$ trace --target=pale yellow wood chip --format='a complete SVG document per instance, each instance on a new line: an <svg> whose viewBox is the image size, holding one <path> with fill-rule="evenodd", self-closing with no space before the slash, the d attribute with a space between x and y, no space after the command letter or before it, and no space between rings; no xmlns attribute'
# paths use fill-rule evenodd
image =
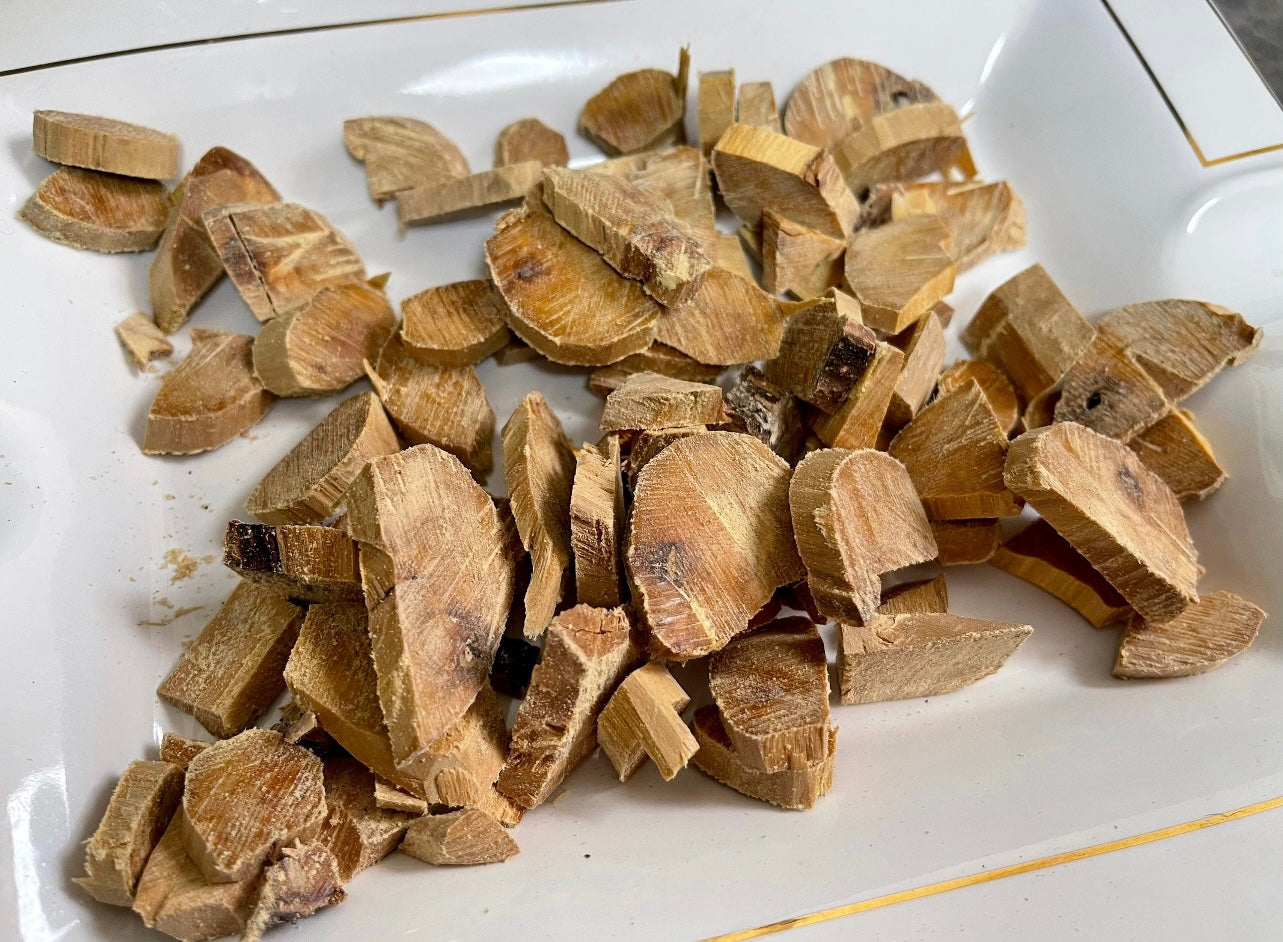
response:
<svg viewBox="0 0 1283 942"><path fill-rule="evenodd" d="M396 196L399 222L402 226L443 221L463 212L493 207L522 199L541 178L543 166L538 160L528 160L440 183L397 191Z"/></svg>
<svg viewBox="0 0 1283 942"><path fill-rule="evenodd" d="M1267 613L1232 592L1219 591L1205 596L1174 619L1162 624L1154 625L1138 620L1129 625L1121 636L1113 675L1124 679L1180 677L1202 673L1212 669L1244 651L1255 639Z"/></svg>
<svg viewBox="0 0 1283 942"><path fill-rule="evenodd" d="M1165 481L1179 499L1203 499L1220 487L1228 476L1217 461L1209 443L1194 425L1192 414L1184 410L1175 410L1131 440L1128 444L1146 466Z"/></svg>
<svg viewBox="0 0 1283 942"><path fill-rule="evenodd" d="M883 615L889 615L919 613L943 613L948 611L948 594L946 576L942 573L932 579L900 584L883 591L877 613Z"/></svg>
<svg viewBox="0 0 1283 942"><path fill-rule="evenodd" d="M611 435L598 446L586 444L576 453L576 464L570 503L570 535L573 554L577 601L601 608L610 608L621 604L622 569L622 539L626 521L623 483L621 475L619 440Z"/></svg>
<svg viewBox="0 0 1283 942"><path fill-rule="evenodd" d="M597 722L597 737L603 751L611 761L622 783L639 771L648 757L654 762L665 781L670 781L687 763L698 747L693 736L679 714L689 705L690 698L661 662L651 661L626 677L602 711Z"/></svg>
<svg viewBox="0 0 1283 942"><path fill-rule="evenodd" d="M1004 431L1009 434L1015 430L1020 420L1020 408L1014 387L1003 371L986 360L958 360L940 374L937 385L939 395L943 396L965 386L973 380L979 384Z"/></svg>
<svg viewBox="0 0 1283 942"><path fill-rule="evenodd" d="M895 428L901 428L915 418L927 403L936 387L945 359L945 337L940 317L933 310L914 325L905 349L905 364L897 381L888 410L887 424Z"/></svg>
<svg viewBox="0 0 1283 942"><path fill-rule="evenodd" d="M699 73L697 98L698 108L697 126L700 146L703 153L707 156L725 131L735 120L736 100L735 96L736 86L734 69Z"/></svg>
<svg viewBox="0 0 1283 942"><path fill-rule="evenodd" d="M133 359L139 370L146 370L151 360L169 356L173 351L173 346L150 318L139 311L130 315L116 325L116 333L122 345Z"/></svg>
<svg viewBox="0 0 1283 942"><path fill-rule="evenodd" d="M462 809L443 814L429 815L417 819L411 823L400 849L404 853L435 865L478 865L502 862L520 852L517 844L495 819L476 809Z"/></svg>
<svg viewBox="0 0 1283 942"><path fill-rule="evenodd" d="M819 65L801 81L788 100L785 117L785 133L818 147L830 147L850 133L863 127L873 116L910 104L937 101L936 96L927 86L899 75L879 63L851 58L841 58Z"/></svg>
<svg viewBox="0 0 1283 942"><path fill-rule="evenodd" d="M774 358L779 353L784 327L789 311L788 306L761 289L753 282L725 269L715 268L708 272L696 294L688 301L666 310L656 323L656 338L702 363L723 366Z"/></svg>
<svg viewBox="0 0 1283 942"><path fill-rule="evenodd" d="M569 154L564 136L537 118L524 118L507 125L497 136L495 148L495 166L500 167L533 160L544 166L566 166L569 162Z"/></svg>
<svg viewBox="0 0 1283 942"><path fill-rule="evenodd" d="M865 324L889 334L898 334L924 316L953 289L956 268L951 256L951 237L937 216L920 216L853 233L848 242L845 259L845 278L851 294L859 301Z"/></svg>
<svg viewBox="0 0 1283 942"><path fill-rule="evenodd" d="M880 184L891 187L891 217L896 220L918 215L938 215L950 232L955 260L960 272L993 255L1023 247L1026 243L1025 213L1023 203L1005 180L993 183L972 182L961 184L937 182Z"/></svg>
<svg viewBox="0 0 1283 942"><path fill-rule="evenodd" d="M642 372L629 377L618 389L609 393L599 427L604 431L659 429L698 425L716 425L726 420L722 390L716 385L689 382L650 372Z"/></svg>
<svg viewBox="0 0 1283 942"><path fill-rule="evenodd" d="M802 299L817 298L828 289L841 284L844 274L845 240L826 235L783 217L768 207L763 210L761 232L762 282L765 289L776 294L788 292Z"/></svg>
<svg viewBox="0 0 1283 942"><path fill-rule="evenodd" d="M744 83L739 87L736 122L769 130L775 133L782 133L780 118L777 107L773 88L770 82L760 81Z"/></svg>
<svg viewBox="0 0 1283 942"><path fill-rule="evenodd" d="M934 172L942 172L965 157L966 147L958 116L951 106L938 101L906 105L871 117L866 124L830 145L833 158L848 187L858 197L878 183L899 180L914 180Z"/></svg>
<svg viewBox="0 0 1283 942"><path fill-rule="evenodd" d="M678 71L676 75L656 69L645 69L620 75L586 102L580 116L579 130L610 154L630 154L683 138L682 120L684 116L689 67L689 51L684 46L680 51Z"/></svg>

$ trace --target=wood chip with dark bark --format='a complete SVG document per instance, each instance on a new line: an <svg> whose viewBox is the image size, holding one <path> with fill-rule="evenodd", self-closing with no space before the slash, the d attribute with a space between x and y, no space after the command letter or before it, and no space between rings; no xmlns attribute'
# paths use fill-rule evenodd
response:
<svg viewBox="0 0 1283 942"><path fill-rule="evenodd" d="M724 393L724 402L728 415L726 426L729 430L746 433L764 442L779 456L792 463L799 454L806 432L796 397L773 382L758 367L750 365L742 369L739 374Z"/></svg>
<svg viewBox="0 0 1283 942"><path fill-rule="evenodd" d="M833 298L817 298L793 313L787 322L779 356L767 363L764 371L767 377L827 414L837 412L843 405L874 359L878 346L878 339L871 329L852 319L840 309Z"/></svg>
<svg viewBox="0 0 1283 942"><path fill-rule="evenodd" d="M246 580L269 588L286 598L309 603L347 600L361 602L362 594L356 544L344 533L334 528L310 525L268 525L231 520L227 525L223 545L223 563Z"/></svg>
<svg viewBox="0 0 1283 942"><path fill-rule="evenodd" d="M803 413L808 423L822 442L832 447L853 449L873 447L878 441L905 359L903 352L885 342L879 342L871 361L836 412L827 414L819 410L808 410Z"/></svg>

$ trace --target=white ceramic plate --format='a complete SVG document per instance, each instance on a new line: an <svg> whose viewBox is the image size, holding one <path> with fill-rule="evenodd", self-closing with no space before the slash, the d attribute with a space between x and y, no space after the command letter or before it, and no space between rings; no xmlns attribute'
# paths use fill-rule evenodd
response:
<svg viewBox="0 0 1283 942"><path fill-rule="evenodd" d="M146 303L146 259L75 252L37 238L13 215L50 167L29 153L30 111L54 107L123 116L179 133L188 163L217 143L251 157L288 198L320 209L355 240L371 271L391 270L393 297L481 273L486 219L420 228L397 240L393 208L375 209L339 139L342 118L375 112L420 115L457 139L477 168L488 166L495 132L514 118L536 114L570 135L576 162L592 160L593 147L571 135L580 104L619 71L675 64L678 44L690 42L696 70L734 66L742 80L773 79L780 99L809 68L836 55L864 55L923 79L973 116L967 126L983 174L1011 179L1028 204L1029 250L986 262L962 278L952 299L964 324L987 291L1035 259L1043 262L1077 305L1091 315L1133 300L1170 296L1206 297L1271 326L1283 311L1283 168L1269 156L1203 169L1103 8L1088 2L926 2L690 3L637 1L245 40L109 59L0 78L0 273L6 292L0 378L0 595L8 626L0 697L0 784L8 815L0 836L0 936L25 940L150 938L130 913L89 903L68 884L114 779L130 760L152 753L163 729L196 733L192 720L157 703L151 691L233 582L214 561L175 583L166 551L210 558L252 484L335 402L282 402L248 435L209 455L185 459L143 458L137 442L157 378L134 375L112 337L113 323ZM529 815L516 832L523 854L499 867L448 870L396 857L353 882L349 902L300 926L308 939L700 938L1138 832L1283 794L1283 645L1271 621L1252 650L1217 672L1184 681L1127 684L1110 678L1115 633L1095 631L1039 591L986 567L950 571L950 597L959 613L1030 621L1037 632L999 675L949 697L836 710L841 731L834 790L808 814L776 812L688 770L667 786L649 768L621 787L599 756L571 776L564 800ZM1283 353L1272 325L1260 353L1188 401L1232 477L1221 493L1188 511L1210 589L1231 588L1278 613L1283 592L1275 574L1283 545ZM487 364L481 369L500 423L528 388L543 389L575 439L594 438L598 407L576 372ZM1271 873L1243 860L1238 884L1264 903L1249 911L1246 934L1264 934L1283 911ZM988 938L1068 936L1052 908L1018 922L985 920L983 904L964 924ZM199 308L194 324L253 331L253 320L226 282ZM1157 866L1173 883L1173 905L1210 906L1186 870ZM919 924L908 907L879 915L880 933L908 938ZM835 922L803 934L841 938L859 925ZM944 920L967 904L965 893L939 898ZM1145 921L1120 915L1120 936L1142 934ZM204 608L165 627L149 626L190 605Z"/></svg>

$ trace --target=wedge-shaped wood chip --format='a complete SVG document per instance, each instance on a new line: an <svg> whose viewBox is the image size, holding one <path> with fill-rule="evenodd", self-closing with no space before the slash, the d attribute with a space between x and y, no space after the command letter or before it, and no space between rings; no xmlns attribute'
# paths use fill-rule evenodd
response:
<svg viewBox="0 0 1283 942"><path fill-rule="evenodd" d="M178 175L180 144L176 136L138 125L100 116L38 109L33 115L33 149L39 155L55 163L151 180L170 179Z"/></svg>
<svg viewBox="0 0 1283 942"><path fill-rule="evenodd" d="M818 410L807 410L804 416L822 443L833 447L854 449L873 447L878 441L905 359L904 353L886 342L879 342L872 360L854 385L837 411L830 415Z"/></svg>
<svg viewBox="0 0 1283 942"><path fill-rule="evenodd" d="M249 161L226 148L215 147L202 156L175 191L176 206L149 269L149 292L154 321L165 333L173 333L185 322L191 310L222 276L224 271L222 260L211 242L203 221L206 212L217 207L238 204L266 204L278 202L281 196Z"/></svg>
<svg viewBox="0 0 1283 942"><path fill-rule="evenodd" d="M265 868L240 942L260 942L265 931L285 923L293 924L328 906L336 905L346 899L338 862L331 849L321 842L312 842L283 848L279 859Z"/></svg>
<svg viewBox="0 0 1283 942"><path fill-rule="evenodd" d="M734 69L699 73L697 98L698 106L697 124L700 147L704 155L708 155L727 128L735 121L736 103L736 83Z"/></svg>
<svg viewBox="0 0 1283 942"><path fill-rule="evenodd" d="M262 323L305 308L322 287L365 278L365 268L353 245L322 215L306 207L290 203L220 206L207 210L202 218L210 239L223 262L224 268L255 317Z"/></svg>
<svg viewBox="0 0 1283 942"><path fill-rule="evenodd" d="M570 503L570 538L573 555L577 602L600 608L610 608L621 604L622 569L622 538L626 521L618 439L610 435L598 445L585 444L577 453Z"/></svg>
<svg viewBox="0 0 1283 942"><path fill-rule="evenodd" d="M1008 440L978 383L973 383L938 398L928 406L894 438L887 452L902 463L907 470L929 516L936 520L962 520L1020 514L1021 504L1004 483L1004 471L1008 448Z"/></svg>
<svg viewBox="0 0 1283 942"><path fill-rule="evenodd" d="M903 465L885 453L869 450L826 449L811 453L797 465L788 492L794 533L807 573L807 582L819 611L827 617L854 622L872 618L880 602L882 574L936 558L937 550L922 504Z"/></svg>
<svg viewBox="0 0 1283 942"><path fill-rule="evenodd" d="M369 392L358 394L343 402L286 454L253 489L246 501L246 509L261 520L273 524L304 524L323 521L341 507L347 489L366 462L374 456L398 452L400 446L377 397Z"/></svg>
<svg viewBox="0 0 1283 942"><path fill-rule="evenodd" d="M497 136L495 148L495 167L503 167L527 161L535 161L544 166L566 166L569 162L569 154L564 136L537 118L524 118L507 125Z"/></svg>
<svg viewBox="0 0 1283 942"><path fill-rule="evenodd" d="M1026 243L1025 215L1023 203L1006 181L992 183L972 182L961 184L936 182L883 184L891 188L891 217L896 220L922 215L938 215L950 233L955 260L959 271L964 271L990 256L1023 247Z"/></svg>
<svg viewBox="0 0 1283 942"><path fill-rule="evenodd" d="M419 815L427 814L429 810L428 802L409 793L402 791L387 783L380 780L375 780L373 786L374 801L376 806L381 809L397 811L408 814Z"/></svg>
<svg viewBox="0 0 1283 942"><path fill-rule="evenodd" d="M1228 476L1216 459L1208 442L1194 425L1192 413L1178 408L1132 439L1128 444L1146 466L1166 482L1178 499L1204 498L1220 487Z"/></svg>
<svg viewBox="0 0 1283 942"><path fill-rule="evenodd" d="M1140 620L1133 621L1122 634L1113 674L1124 679L1181 677L1207 672L1244 651L1255 639L1267 613L1232 592L1218 591L1205 596L1174 619L1162 624L1153 625Z"/></svg>
<svg viewBox="0 0 1283 942"><path fill-rule="evenodd" d="M756 279L749 264L747 256L738 235L719 232L716 237L717 243L717 248L715 260L716 266L727 270L741 278L756 283Z"/></svg>
<svg viewBox="0 0 1283 942"><path fill-rule="evenodd" d="M259 875L237 882L210 883L206 879L185 848L182 815L176 814L150 856L137 885L133 906L145 925L183 942L201 942L241 933L248 919Z"/></svg>
<svg viewBox="0 0 1283 942"><path fill-rule="evenodd" d="M1026 402L1060 380L1092 341L1095 330L1065 297L1041 265L1035 265L1010 279L990 294L961 333L961 339L977 357L991 361L1006 374Z"/></svg>
<svg viewBox="0 0 1283 942"><path fill-rule="evenodd" d="M704 364L665 344L655 343L645 350L627 357L608 366L599 368L590 375L588 383L590 390L604 397L621 386L632 375L643 372L649 372L698 383L714 383L723 371L720 366Z"/></svg>
<svg viewBox="0 0 1283 942"><path fill-rule="evenodd" d="M413 118L392 116L374 116L345 120L343 128L344 144L354 158L364 163L371 197L379 204L403 190L439 184L466 176L471 172L466 158L453 142L431 125Z"/></svg>
<svg viewBox="0 0 1283 942"><path fill-rule="evenodd" d="M769 208L782 217L831 237L842 239L851 228L859 214L859 207L830 156L819 148L763 128L734 123L720 139L711 155L719 189L727 203L743 223L755 229L761 226L763 209Z"/></svg>
<svg viewBox="0 0 1283 942"><path fill-rule="evenodd" d="M473 367L435 367L421 362L412 356L399 336L394 334L384 345L372 370L367 372L387 414L405 439L415 444L431 444L450 452L476 472L485 473L492 467L491 441L494 429L494 414L486 398L486 391Z"/></svg>
<svg viewBox="0 0 1283 942"><path fill-rule="evenodd" d="M606 610L580 605L559 614L549 627L543 654L532 675L528 692L516 715L509 755L495 787L522 807L532 808L548 799L571 770L597 747L596 724L600 711L622 679L641 658L627 613L621 608Z"/></svg>
<svg viewBox="0 0 1283 942"><path fill-rule="evenodd" d="M148 413L142 448L144 454L194 454L219 447L253 426L270 408L276 397L264 387L253 372L252 353L253 337L193 327L191 331L192 347L187 357L165 376Z"/></svg>
<svg viewBox="0 0 1283 942"><path fill-rule="evenodd" d="M953 290L956 269L951 256L951 237L937 216L920 216L853 233L848 243L845 259L845 277L851 293L860 303L865 324L889 334L896 334L915 323Z"/></svg>
<svg viewBox="0 0 1283 942"><path fill-rule="evenodd" d="M502 862L518 853L520 848L498 821L481 811L474 809L462 809L446 813L420 817L411 823L400 848L402 852L434 865L478 865Z"/></svg>
<svg viewBox="0 0 1283 942"><path fill-rule="evenodd" d="M345 600L361 601L362 595L356 544L343 532L331 527L304 525L274 525L250 523L234 520L228 523L224 538L224 564L248 581L267 587L287 598L310 603Z"/></svg>
<svg viewBox="0 0 1283 942"><path fill-rule="evenodd" d="M683 122L689 71L689 52L684 46L679 54L679 67L676 75L656 69L645 69L620 75L586 102L580 116L579 130L609 154L631 154L684 138Z"/></svg>
<svg viewBox="0 0 1283 942"><path fill-rule="evenodd" d="M712 264L696 237L673 214L668 201L623 178L607 174L553 167L544 170L542 196L557 222L582 241L599 252L608 263L626 277L641 282L646 292L665 305L679 304L694 295Z"/></svg>
<svg viewBox="0 0 1283 942"><path fill-rule="evenodd" d="M303 610L285 599L272 588L242 580L156 691L161 699L194 716L212 734L221 738L235 735L260 717L284 689L283 669L302 622Z"/></svg>
<svg viewBox="0 0 1283 942"><path fill-rule="evenodd" d="M399 221L402 226L443 221L463 212L490 208L520 200L540 180L544 166L539 160L527 160L522 162L500 167L441 183L399 191L396 195Z"/></svg>
<svg viewBox="0 0 1283 942"><path fill-rule="evenodd" d="M876 184L888 181L914 180L934 172L946 170L965 155L966 145L957 114L951 106L935 101L908 105L871 117L866 124L834 143L830 148L834 161L851 192L860 195Z"/></svg>
<svg viewBox="0 0 1283 942"><path fill-rule="evenodd" d="M915 418L927 403L936 387L945 358L945 340L940 317L933 311L928 313L911 328L908 342L905 347L905 363L896 383L887 414L887 424L894 428L901 428Z"/></svg>
<svg viewBox="0 0 1283 942"><path fill-rule="evenodd" d="M689 697L661 662L651 661L625 678L600 714L597 723L597 737L603 751L611 761L621 782L626 781L641 769L648 757L654 761L664 781L670 781L687 763L698 747L693 736L679 714L691 703Z"/></svg>
<svg viewBox="0 0 1283 942"><path fill-rule="evenodd" d="M455 457L438 448L423 444L399 453L370 460L348 493L349 532L360 545L361 567L380 699L398 768L409 768L430 754L433 746L462 717L485 684L512 599L513 568L506 535L491 499Z"/></svg>
<svg viewBox="0 0 1283 942"><path fill-rule="evenodd" d="M161 760L175 765L185 770L193 757L209 745L209 743L180 736L166 731L163 736L159 752Z"/></svg>
<svg viewBox="0 0 1283 942"><path fill-rule="evenodd" d="M486 255L492 277L510 310L509 326L527 343L549 359L566 364L601 366L646 349L655 337L656 323L663 309L643 291L641 285L620 275L593 250L562 228L547 212L525 208L504 215L498 222L496 232L486 243Z"/></svg>
<svg viewBox="0 0 1283 942"><path fill-rule="evenodd" d="M736 751L714 705L710 704L696 710L692 725L698 749L692 758L692 764L710 777L747 796L788 809L808 809L831 788L836 744L837 728L831 728L828 733L828 751L824 758L801 770L785 769L775 772L766 772L748 767Z"/></svg>
<svg viewBox="0 0 1283 942"><path fill-rule="evenodd" d="M740 633L779 587L801 579L803 569L793 542L787 502L789 466L758 439L728 431L691 435L671 444L646 465L636 483L627 558L634 599L652 633L652 652L665 659L683 661L715 652Z"/></svg>
<svg viewBox="0 0 1283 942"><path fill-rule="evenodd" d="M192 759L188 767L180 813L184 843L192 859L209 882L235 883L253 877L269 859L295 840L309 841L319 834L327 813L321 761L304 748L286 743L276 731L253 729L213 744Z"/></svg>
<svg viewBox="0 0 1283 942"><path fill-rule="evenodd" d="M723 394L728 415L727 429L745 433L762 441L778 455L791 463L800 452L806 431L796 397L771 380L759 368L750 365L744 368Z"/></svg>
<svg viewBox="0 0 1283 942"><path fill-rule="evenodd" d="M842 624L839 668L841 701L845 704L870 703L935 696L958 690L996 672L1033 631L1031 626L969 618L957 615L920 613L874 616L866 625Z"/></svg>
<svg viewBox="0 0 1283 942"><path fill-rule="evenodd" d="M713 268L705 277L698 292L688 301L666 310L656 324L656 338L702 363L722 366L775 358L779 352L788 306L749 281L725 269Z"/></svg>
<svg viewBox="0 0 1283 942"><path fill-rule="evenodd" d="M408 353L426 363L439 366L469 366L478 363L504 346L511 337L507 324L508 309L502 297L488 279L474 279L431 288L405 299L402 305L403 320L401 338Z"/></svg>
<svg viewBox="0 0 1283 942"><path fill-rule="evenodd" d="M940 374L937 385L939 395L943 396L964 387L973 380L979 384L1004 431L1009 434L1016 428L1020 420L1020 408L1015 389L1003 371L986 360L958 360Z"/></svg>
<svg viewBox="0 0 1283 942"><path fill-rule="evenodd" d="M72 880L101 903L129 907L133 904L135 887L149 855L160 839L177 807L183 790L183 769L166 761L135 761L125 770L114 789L103 817L86 845L85 876Z"/></svg>
<svg viewBox="0 0 1283 942"><path fill-rule="evenodd" d="M815 625L807 618L792 618L735 638L709 661L709 686L725 729L741 762L749 768L772 773L786 769L801 771L826 757L829 749L829 681L823 643Z"/></svg>
<svg viewBox="0 0 1283 942"><path fill-rule="evenodd" d="M722 390L714 385L689 382L644 371L632 376L607 397L600 426L603 431L615 431L670 428L697 425L716 425L726 420Z"/></svg>
<svg viewBox="0 0 1283 942"><path fill-rule="evenodd" d="M256 374L270 392L283 397L320 396L339 392L364 375L364 364L376 359L396 328L396 316L385 293L365 282L351 281L322 288L301 308L291 313L279 315L264 325L254 343L253 360Z"/></svg>
<svg viewBox="0 0 1283 942"><path fill-rule="evenodd" d="M680 146L645 156L641 165L627 172L627 179L639 187L667 201L673 216L682 222L697 241L706 256L711 259L716 259L718 233L710 177L712 168L698 147Z"/></svg>
<svg viewBox="0 0 1283 942"><path fill-rule="evenodd" d="M1006 540L997 549L989 562L994 566L1046 591L1068 605L1096 628L1102 628L1128 621L1134 610L1110 583L1044 519L1036 521Z"/></svg>
<svg viewBox="0 0 1283 942"><path fill-rule="evenodd" d="M776 294L789 292L803 299L818 297L828 289L841 283L844 271L845 240L826 235L783 217L767 206L762 212L762 284L767 291Z"/></svg>
<svg viewBox="0 0 1283 942"><path fill-rule="evenodd" d="M61 168L44 180L18 213L32 228L52 241L75 248L109 253L145 251L155 246L166 226L171 207L169 194L163 184L74 168Z"/></svg>
<svg viewBox="0 0 1283 942"><path fill-rule="evenodd" d="M571 556L570 516L571 494L575 471L574 453L559 421L541 394L533 391L522 400L502 429L505 479L522 544L532 557L532 576L525 598L525 635L535 638L545 630L564 595Z"/></svg>
<svg viewBox="0 0 1283 942"><path fill-rule="evenodd" d="M1123 444L1075 424L1062 422L1021 435L1010 445L1005 477L1008 488L1023 498L1110 582L1143 618L1156 624L1168 621L1197 600L1198 567L1196 554L1180 504L1165 483Z"/></svg>
<svg viewBox="0 0 1283 942"><path fill-rule="evenodd" d="M851 58L840 58L817 67L801 81L788 100L784 123L786 133L818 147L828 147L867 124L873 116L910 104L938 101L936 95L924 84L906 78L875 62Z"/></svg>
<svg viewBox="0 0 1283 942"><path fill-rule="evenodd" d="M146 370L151 360L169 356L173 351L172 345L151 319L142 313L138 312L130 315L115 326L118 338L137 366L139 370Z"/></svg>
<svg viewBox="0 0 1283 942"><path fill-rule="evenodd" d="M941 521L931 520L931 529L938 548L938 560L944 566L977 564L989 561L995 553L1002 540L1001 522L996 519L968 519Z"/></svg>
<svg viewBox="0 0 1283 942"><path fill-rule="evenodd" d="M818 298L793 313L787 322L779 356L765 365L766 376L798 397L827 413L838 412L872 362L878 348L878 340L873 331L840 310L834 298Z"/></svg>
<svg viewBox="0 0 1283 942"><path fill-rule="evenodd" d="M1171 412L1172 403L1161 387L1129 352L1113 336L1098 331L1095 337L1055 386L1050 387L1031 403L1025 414L1026 427L1038 427L1051 421L1077 423L1105 435L1127 442Z"/></svg>
<svg viewBox="0 0 1283 942"><path fill-rule="evenodd" d="M883 591L877 613L881 615L890 615L920 613L943 613L948 611L948 593L945 573L941 574L931 579L901 584Z"/></svg>
<svg viewBox="0 0 1283 942"><path fill-rule="evenodd" d="M776 133L782 133L781 123L771 82L759 81L742 84L739 89L736 119L738 123L766 129Z"/></svg>

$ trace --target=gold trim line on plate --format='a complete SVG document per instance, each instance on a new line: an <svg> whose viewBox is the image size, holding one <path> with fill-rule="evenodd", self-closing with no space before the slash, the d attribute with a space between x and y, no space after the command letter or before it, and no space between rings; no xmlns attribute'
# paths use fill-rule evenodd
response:
<svg viewBox="0 0 1283 942"><path fill-rule="evenodd" d="M1108 0L1100 0L1131 49L1182 132L1201 165L1205 168L1276 151L1283 150L1283 142L1208 160L1171 100L1137 44L1120 19Z"/></svg>
<svg viewBox="0 0 1283 942"><path fill-rule="evenodd" d="M1283 795L1227 812L1212 814L1195 820L1116 840L991 870L974 873L950 880L925 885L752 928L708 938L702 942L742 942L781 932L976 885L1151 843L1283 807Z"/></svg>
<svg viewBox="0 0 1283 942"><path fill-rule="evenodd" d="M565 6L576 6L620 2L626 0L545 0L541 2L522 5L502 5L470 9L464 9L313 25L177 41L70 58L0 71L0 78L53 68L143 53L272 36L285 36L358 27L362 27L546 9Z"/></svg>

